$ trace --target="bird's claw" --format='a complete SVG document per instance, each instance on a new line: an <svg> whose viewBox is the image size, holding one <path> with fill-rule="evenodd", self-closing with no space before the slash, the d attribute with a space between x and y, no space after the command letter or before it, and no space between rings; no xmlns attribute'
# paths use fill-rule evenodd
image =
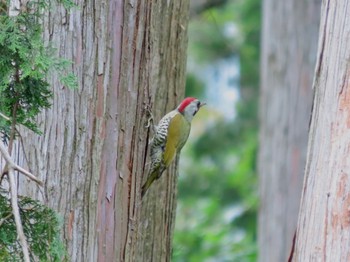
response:
<svg viewBox="0 0 350 262"><path fill-rule="evenodd" d="M145 127L148 128L151 126L151 122L153 122L153 118L151 117L149 117L147 121L147 125L146 123Z"/></svg>

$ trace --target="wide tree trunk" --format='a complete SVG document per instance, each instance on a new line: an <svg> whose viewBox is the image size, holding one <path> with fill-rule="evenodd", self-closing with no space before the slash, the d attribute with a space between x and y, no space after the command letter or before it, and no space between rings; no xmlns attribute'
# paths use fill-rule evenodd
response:
<svg viewBox="0 0 350 262"><path fill-rule="evenodd" d="M40 119L43 135L38 137L29 132L22 132L29 167L32 172L46 182L43 192L34 187L22 186L22 191L43 199L63 217L64 225L63 237L67 247L69 261L169 261L171 254L171 244L176 204L174 197L176 165L153 186L141 202L140 187L148 171L148 144L151 133L149 128L145 128L148 118L146 107L151 108L157 122L164 113L174 108L184 95L189 1L127 1L117 0L105 1L77 0L78 7L68 12L60 6L53 6L45 21L45 39L57 47L60 55L73 60L73 70L78 76L79 87L75 90L70 90L62 86L54 73L50 79L54 90L52 108L44 112ZM24 161L24 155L19 155L20 160Z"/></svg>
<svg viewBox="0 0 350 262"><path fill-rule="evenodd" d="M259 212L258 232L259 252L259 261L274 262L286 261L289 254L296 226L306 157L306 152L312 97L312 81L316 58L320 7L321 1L277 0L263 0L263 14L261 71L260 128L260 145L258 165L261 205Z"/></svg>
<svg viewBox="0 0 350 262"><path fill-rule="evenodd" d="M293 256L293 261L350 261L350 146L350 49L349 45L350 39L350 2L346 0L334 1L327 0L322 3L320 34L314 83L315 93L309 139L307 161L302 200L300 207L295 250Z"/></svg>

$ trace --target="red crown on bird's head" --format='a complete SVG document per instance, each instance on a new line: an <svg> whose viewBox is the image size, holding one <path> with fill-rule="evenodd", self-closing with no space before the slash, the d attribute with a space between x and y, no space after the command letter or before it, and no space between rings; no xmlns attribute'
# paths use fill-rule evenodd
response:
<svg viewBox="0 0 350 262"><path fill-rule="evenodd" d="M184 109L193 101L197 99L192 97L188 97L184 99L181 103L178 108L178 111L181 113L183 113Z"/></svg>

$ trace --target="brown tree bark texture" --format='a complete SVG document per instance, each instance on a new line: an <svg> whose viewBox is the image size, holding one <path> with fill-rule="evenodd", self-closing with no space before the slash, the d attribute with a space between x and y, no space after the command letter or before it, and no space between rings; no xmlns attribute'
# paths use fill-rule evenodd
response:
<svg viewBox="0 0 350 262"><path fill-rule="evenodd" d="M277 0L263 0L263 16L261 62L260 131L260 146L258 160L258 168L261 205L259 210L258 229L259 261L264 262L278 262L287 260L296 228L299 205L306 157L308 132L312 100L312 82L316 59L320 6L321 1Z"/></svg>
<svg viewBox="0 0 350 262"><path fill-rule="evenodd" d="M45 39L56 46L60 55L74 61L73 70L78 75L79 87L75 90L69 90L60 84L57 75L53 74L50 79L54 89L52 108L44 112L40 118L43 134L39 137L29 132L23 133L30 170L46 183L42 194L36 187L22 186L22 191L43 199L64 218L64 240L67 245L69 261L169 261L171 254L171 239L173 231L175 211L174 189L176 185L176 164L156 184L141 202L140 187L148 171L148 145L151 132L145 127L148 117L144 108L150 105L156 120L175 107L184 96L189 1L185 1L117 0L86 1L78 0L78 8L67 12L60 6L53 6L45 21Z"/></svg>
<svg viewBox="0 0 350 262"><path fill-rule="evenodd" d="M346 0L338 1L327 0L322 3L321 21L314 86L315 93L309 139L307 161L303 192L299 215L295 249L293 261L350 261L350 157L350 50L349 46L350 40L350 2Z"/></svg>

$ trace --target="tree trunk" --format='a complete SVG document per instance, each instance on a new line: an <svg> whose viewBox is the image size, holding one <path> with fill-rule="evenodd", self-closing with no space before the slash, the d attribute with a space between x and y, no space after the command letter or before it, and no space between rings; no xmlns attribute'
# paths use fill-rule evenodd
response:
<svg viewBox="0 0 350 262"><path fill-rule="evenodd" d="M78 76L79 88L71 91L60 84L56 74L51 77L54 93L51 110L44 111L40 119L43 135L39 137L29 132L22 133L30 170L46 183L42 194L38 189L21 189L38 198L42 198L64 218L64 240L67 246L69 261L169 261L171 254L171 240L174 224L175 208L176 164L153 186L141 202L140 187L149 169L148 147L149 139L152 134L146 126L148 118L145 108L150 106L157 122L166 111L171 111L184 96L189 1L123 1L119 0L103 1L78 1L77 9L67 12L60 6L52 6L45 22L45 40L50 41L57 47L60 55L74 61L73 70Z"/></svg>
<svg viewBox="0 0 350 262"><path fill-rule="evenodd" d="M350 179L349 175L350 165L350 130L350 50L349 46L350 38L350 4L348 0L334 1L327 0L322 3L320 34L314 84L315 93L309 139L308 151L303 193L299 214L298 226L296 238L296 243L293 261L350 261Z"/></svg>
<svg viewBox="0 0 350 262"><path fill-rule="evenodd" d="M260 133L260 147L258 165L261 205L259 212L258 232L259 252L259 261L278 262L287 260L296 228L306 155L306 149L312 98L312 78L315 67L320 7L320 0L314 1L284 0L263 0L263 14L261 72L261 88L260 111L261 126Z"/></svg>

